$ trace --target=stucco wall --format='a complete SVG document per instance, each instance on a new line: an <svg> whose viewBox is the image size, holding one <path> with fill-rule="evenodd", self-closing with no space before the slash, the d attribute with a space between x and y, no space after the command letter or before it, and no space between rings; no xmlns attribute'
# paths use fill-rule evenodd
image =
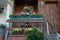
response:
<svg viewBox="0 0 60 40"><path fill-rule="evenodd" d="M1 13L0 14L0 24L6 24L6 7L5 5L3 12Z"/></svg>

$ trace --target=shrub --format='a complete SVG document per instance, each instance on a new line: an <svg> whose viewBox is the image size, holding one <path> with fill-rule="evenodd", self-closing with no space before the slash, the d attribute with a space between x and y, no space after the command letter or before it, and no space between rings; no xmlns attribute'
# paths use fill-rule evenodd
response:
<svg viewBox="0 0 60 40"><path fill-rule="evenodd" d="M33 28L30 33L26 35L26 40L44 40L44 33L39 31L37 28Z"/></svg>

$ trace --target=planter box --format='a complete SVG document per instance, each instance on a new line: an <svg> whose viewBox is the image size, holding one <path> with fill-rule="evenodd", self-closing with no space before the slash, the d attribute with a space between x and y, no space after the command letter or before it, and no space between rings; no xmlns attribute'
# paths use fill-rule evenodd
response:
<svg viewBox="0 0 60 40"><path fill-rule="evenodd" d="M21 16L21 19L24 20L30 20L31 18L31 16L29 15L24 15L26 16Z"/></svg>
<svg viewBox="0 0 60 40"><path fill-rule="evenodd" d="M3 36L0 36L0 40L3 40Z"/></svg>
<svg viewBox="0 0 60 40"><path fill-rule="evenodd" d="M43 15L20 15L16 16L10 16L10 20L21 20L19 19L24 20L33 20L31 19L36 20L42 20L43 19Z"/></svg>
<svg viewBox="0 0 60 40"><path fill-rule="evenodd" d="M19 20L20 18L20 16L12 16L11 15L10 20Z"/></svg>
<svg viewBox="0 0 60 40"><path fill-rule="evenodd" d="M44 18L42 17L32 17L33 20L42 20Z"/></svg>
<svg viewBox="0 0 60 40"><path fill-rule="evenodd" d="M33 15L30 17L34 20L42 20L43 19L43 15Z"/></svg>
<svg viewBox="0 0 60 40"><path fill-rule="evenodd" d="M25 36L23 35L12 35L8 37L8 40L25 40Z"/></svg>

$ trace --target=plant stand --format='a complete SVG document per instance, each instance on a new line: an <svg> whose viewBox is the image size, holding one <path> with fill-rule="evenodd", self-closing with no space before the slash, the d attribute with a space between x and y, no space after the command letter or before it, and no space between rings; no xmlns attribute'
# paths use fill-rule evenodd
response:
<svg viewBox="0 0 60 40"><path fill-rule="evenodd" d="M11 25L12 23L34 23L31 25L31 28L34 28L35 27L39 28L41 31L44 32L46 36L48 34L49 36L48 23L44 19L43 20L33 20L32 18L31 20L7 20L7 22L9 22L9 28L12 28L12 25ZM27 27L25 26L22 29L27 29ZM17 35L14 36L12 35L15 40L15 38L14 37L16 37ZM10 37L6 38L9 39ZM28 27L29 29L30 27ZM32 26L32 25L34 25ZM47 25L45 26L45 25ZM36 24L35 23L36 23ZM41 23L42 23L42 24ZM38 24L38 25L37 24ZM18 25L17 25L18 26ZM47 26L47 27L46 27ZM18 37L17 38L18 38ZM25 40L25 39L24 39Z"/></svg>

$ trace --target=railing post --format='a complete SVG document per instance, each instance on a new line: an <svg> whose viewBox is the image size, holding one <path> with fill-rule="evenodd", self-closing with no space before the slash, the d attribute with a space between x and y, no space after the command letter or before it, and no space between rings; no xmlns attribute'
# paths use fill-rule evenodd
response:
<svg viewBox="0 0 60 40"><path fill-rule="evenodd" d="M48 22L46 22L47 30L47 35L49 35L49 31Z"/></svg>
<svg viewBox="0 0 60 40"><path fill-rule="evenodd" d="M59 40L59 37L57 35L57 40Z"/></svg>
<svg viewBox="0 0 60 40"><path fill-rule="evenodd" d="M3 40L9 40L7 38L8 34L8 30L7 30L5 35L5 39Z"/></svg>

